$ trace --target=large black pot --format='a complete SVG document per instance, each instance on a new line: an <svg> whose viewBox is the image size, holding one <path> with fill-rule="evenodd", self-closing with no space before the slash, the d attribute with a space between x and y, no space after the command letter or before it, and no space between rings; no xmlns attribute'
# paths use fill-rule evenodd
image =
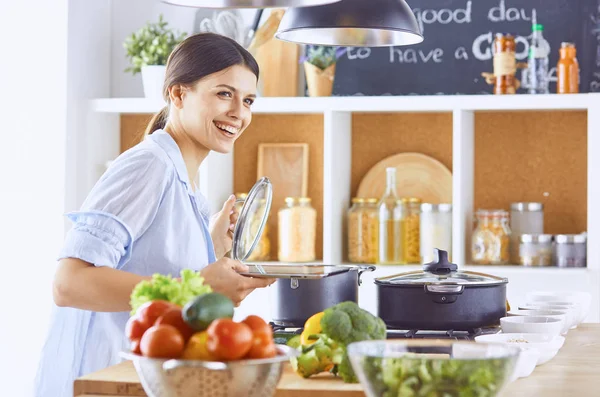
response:
<svg viewBox="0 0 600 397"><path fill-rule="evenodd" d="M378 314L390 328L409 330L473 330L478 328L498 325L500 318L506 316L506 291L507 279L475 272L457 272L457 265L449 262L445 251L437 250L437 260L424 266L424 271L411 272L375 279L378 292Z"/></svg>
<svg viewBox="0 0 600 397"><path fill-rule="evenodd" d="M360 277L363 272L375 270L375 266L358 266L332 266L333 272L305 274L299 274L294 277L289 275L284 278L279 278L272 287L274 295L272 301L272 316L274 324L302 327L309 317L332 306L345 301L352 301L358 303L358 290L361 283ZM320 268L324 266L316 266Z"/></svg>

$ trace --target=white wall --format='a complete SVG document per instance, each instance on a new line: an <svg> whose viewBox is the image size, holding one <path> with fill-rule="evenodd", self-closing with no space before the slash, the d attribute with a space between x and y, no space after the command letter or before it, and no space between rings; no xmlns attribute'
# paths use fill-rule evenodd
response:
<svg viewBox="0 0 600 397"><path fill-rule="evenodd" d="M2 47L0 58L0 85L2 92L0 103L0 117L2 121L0 153L0 223L2 227L0 250L2 257L2 277L0 319L0 383L3 396L19 397L29 395L38 357L48 322L51 305L50 281L54 270L55 258L63 238L63 213L65 198L65 159L67 91L67 28L68 0L29 0L25 1L0 1L0 40Z"/></svg>

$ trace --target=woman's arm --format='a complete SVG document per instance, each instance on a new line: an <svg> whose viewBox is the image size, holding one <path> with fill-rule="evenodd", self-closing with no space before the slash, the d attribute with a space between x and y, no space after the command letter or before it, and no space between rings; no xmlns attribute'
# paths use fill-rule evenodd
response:
<svg viewBox="0 0 600 397"><path fill-rule="evenodd" d="M150 277L145 277L108 267L98 267L77 258L66 258L60 260L53 284L53 296L55 304L62 307L71 307L86 310L101 312L112 312L127 311L131 309L129 302L131 293L136 284L143 280L150 280Z"/></svg>

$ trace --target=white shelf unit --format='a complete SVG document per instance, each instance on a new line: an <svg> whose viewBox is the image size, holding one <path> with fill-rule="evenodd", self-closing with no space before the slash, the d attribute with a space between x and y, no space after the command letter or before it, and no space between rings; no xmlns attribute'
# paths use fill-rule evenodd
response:
<svg viewBox="0 0 600 397"><path fill-rule="evenodd" d="M474 114L479 111L559 111L580 110L587 111L587 182L587 229L588 234L587 253L587 269L531 268L512 266L463 266L462 268L492 274L509 278L508 297L514 307L521 304L527 292L534 289L581 290L590 291L593 301L588 321L600 322L600 209L597 205L600 201L600 163L600 124L600 94L551 95L473 96L409 96L395 97L259 98L253 108L253 113L272 114L324 114L323 257L323 263L344 263L344 218L351 198L350 186L352 127L352 112L453 112L453 149L453 261L460 265L465 263L465 253L470 240L473 210L474 126ZM200 169L200 187L210 202L213 210L220 208L221 204L233 190L233 155L211 154ZM164 103L136 98L98 99L91 101L91 111L96 115L103 114L107 117L129 113L155 113L162 107ZM417 269L413 266L379 266L374 273L364 273L359 302L366 309L376 312L377 302L376 288L372 282L372 278ZM256 312L270 320L269 305L261 304L270 299L269 290L257 290L250 295L238 310L239 316ZM119 125L113 121L110 126Z"/></svg>

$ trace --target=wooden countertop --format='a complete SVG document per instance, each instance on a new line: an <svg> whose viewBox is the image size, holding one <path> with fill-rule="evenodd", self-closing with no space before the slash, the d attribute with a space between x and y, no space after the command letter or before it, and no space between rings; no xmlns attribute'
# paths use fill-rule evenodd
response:
<svg viewBox="0 0 600 397"><path fill-rule="evenodd" d="M552 397L576 396L581 397L598 396L600 388L600 377L597 372L600 367L600 324L582 324L577 329L569 331L564 345L557 355L549 362L536 368L530 377L516 380L507 387L502 396L535 397L539 396ZM74 384L74 396L87 397L114 397L135 396L146 397L135 370L131 362L127 361L77 379ZM340 380L329 375L325 375L304 379L294 374L287 364L277 389L276 397L312 397L325 394L329 397L363 397L362 387L357 384L345 384Z"/></svg>

